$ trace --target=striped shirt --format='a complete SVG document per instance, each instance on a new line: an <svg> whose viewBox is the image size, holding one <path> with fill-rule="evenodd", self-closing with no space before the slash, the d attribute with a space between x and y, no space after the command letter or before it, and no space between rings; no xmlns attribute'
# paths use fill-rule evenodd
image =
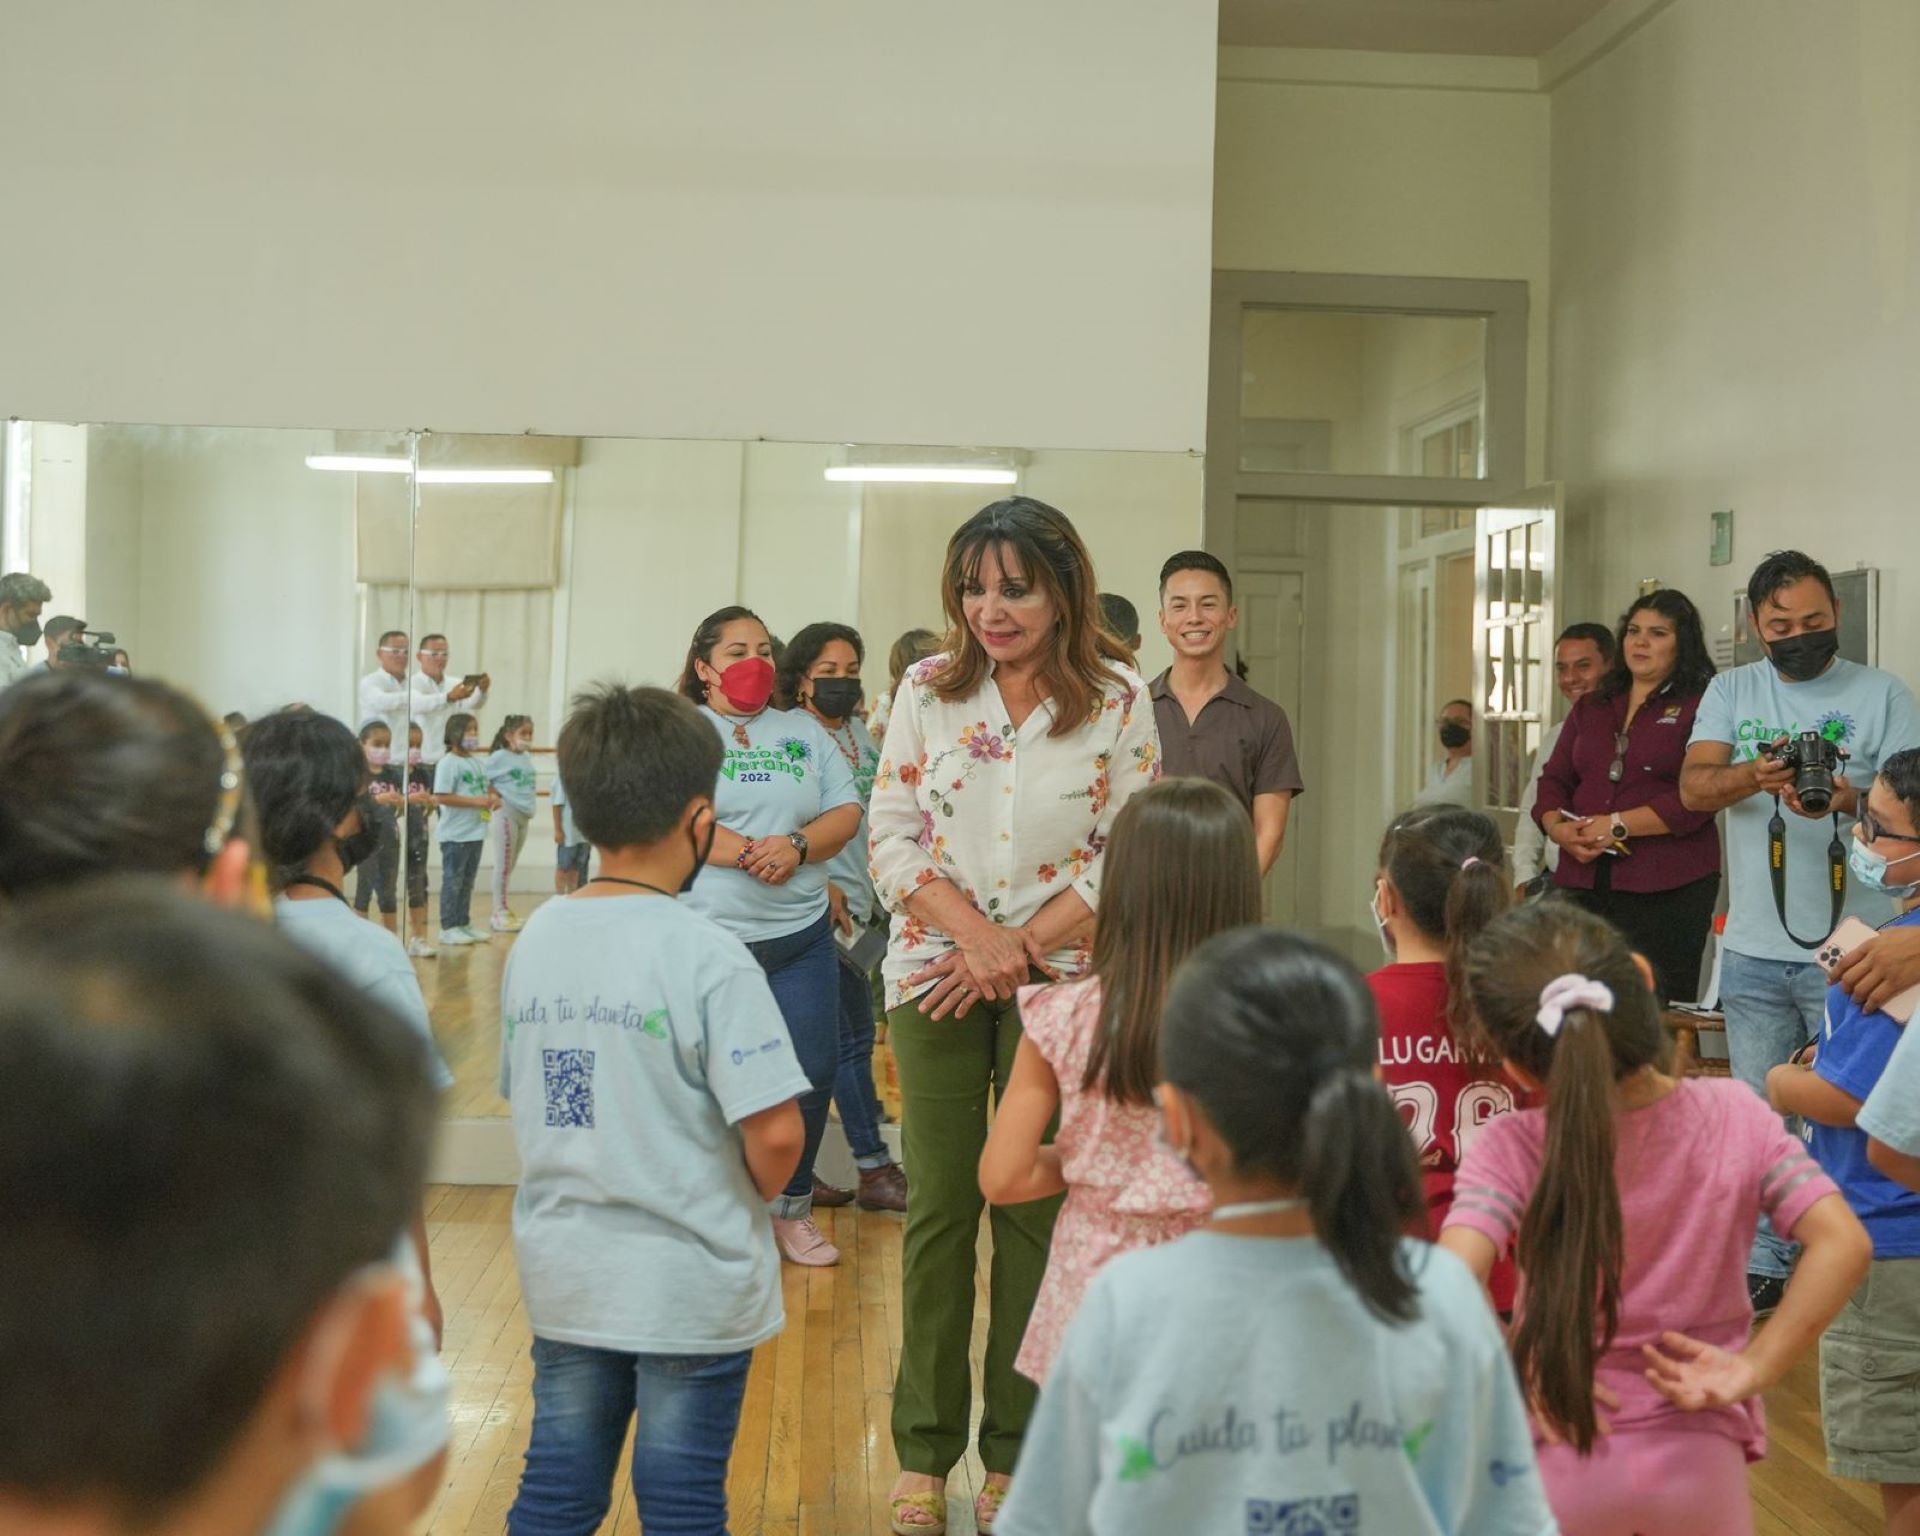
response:
<svg viewBox="0 0 1920 1536"><path fill-rule="evenodd" d="M1596 1374L1622 1401L1608 1416L1616 1432L1684 1418L1688 1429L1718 1432L1743 1444L1751 1460L1765 1453L1764 1416L1759 1400L1732 1408L1684 1416L1646 1381L1641 1347L1671 1329L1735 1352L1745 1348L1752 1322L1745 1267L1759 1219L1764 1213L1785 1238L1814 1203L1839 1191L1780 1120L1749 1088L1733 1079L1687 1079L1656 1103L1616 1115L1615 1181L1620 1196L1625 1243L1619 1328ZM1471 1141L1460 1168L1446 1225L1479 1231L1504 1251L1516 1236L1540 1174L1545 1148L1546 1111L1529 1109L1495 1118ZM1523 1275L1518 1307L1524 1313L1528 1299Z"/></svg>

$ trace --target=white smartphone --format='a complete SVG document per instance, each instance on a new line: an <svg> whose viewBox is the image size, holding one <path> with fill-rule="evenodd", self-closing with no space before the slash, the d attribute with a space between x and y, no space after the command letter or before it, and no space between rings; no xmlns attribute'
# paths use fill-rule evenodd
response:
<svg viewBox="0 0 1920 1536"><path fill-rule="evenodd" d="M1843 958L1877 936L1876 930L1857 917L1847 917L1816 952L1816 960L1831 978ZM1903 1026L1910 1023L1920 1002L1920 985L1895 996L1881 1010Z"/></svg>

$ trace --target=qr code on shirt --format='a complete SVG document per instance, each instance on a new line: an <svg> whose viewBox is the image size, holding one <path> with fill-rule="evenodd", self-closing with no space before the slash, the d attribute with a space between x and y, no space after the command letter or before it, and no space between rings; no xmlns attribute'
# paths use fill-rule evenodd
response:
<svg viewBox="0 0 1920 1536"><path fill-rule="evenodd" d="M595 1056L593 1051L574 1049L555 1049L542 1051L546 1098L546 1126L562 1128L593 1128L595 1123L592 1074Z"/></svg>
<svg viewBox="0 0 1920 1536"><path fill-rule="evenodd" d="M1358 1494L1280 1502L1249 1500L1247 1507L1246 1536L1357 1536L1360 1530Z"/></svg>

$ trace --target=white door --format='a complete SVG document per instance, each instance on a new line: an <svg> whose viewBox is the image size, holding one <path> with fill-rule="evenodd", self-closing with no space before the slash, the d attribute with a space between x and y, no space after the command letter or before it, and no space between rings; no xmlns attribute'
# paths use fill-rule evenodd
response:
<svg viewBox="0 0 1920 1536"><path fill-rule="evenodd" d="M1528 771L1550 711L1553 685L1551 661L1559 602L1557 551L1561 519L1561 489L1556 485L1530 491L1510 504L1478 509L1475 526L1475 755L1477 803L1500 823L1504 839L1511 845Z"/></svg>
<svg viewBox="0 0 1920 1536"><path fill-rule="evenodd" d="M1303 710L1304 573L1299 570L1246 568L1243 564L1235 586L1241 617L1239 635L1241 652L1248 665L1248 684L1258 693L1279 703L1295 730L1297 751ZM1298 924L1300 901L1299 879L1302 831L1295 813L1289 824L1286 844L1266 883L1268 920L1287 927Z"/></svg>

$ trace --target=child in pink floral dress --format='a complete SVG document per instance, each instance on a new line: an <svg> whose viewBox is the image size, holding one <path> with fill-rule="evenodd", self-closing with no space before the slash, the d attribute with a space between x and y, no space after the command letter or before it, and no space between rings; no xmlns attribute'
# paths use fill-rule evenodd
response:
<svg viewBox="0 0 1920 1536"><path fill-rule="evenodd" d="M1246 811L1225 791L1203 779L1164 780L1132 798L1116 820L1106 864L1090 974L1080 980L1023 989L1019 999L1024 1037L981 1160L980 1186L991 1203L1007 1206L1067 1192L1016 1368L1041 1383L1096 1272L1118 1254L1176 1239L1206 1222L1211 1204L1206 1187L1157 1138L1158 1113L1154 1105L1161 1007L1177 965L1212 934L1260 921L1260 889L1256 845ZM1045 1140L1057 1111L1058 1135Z"/></svg>

